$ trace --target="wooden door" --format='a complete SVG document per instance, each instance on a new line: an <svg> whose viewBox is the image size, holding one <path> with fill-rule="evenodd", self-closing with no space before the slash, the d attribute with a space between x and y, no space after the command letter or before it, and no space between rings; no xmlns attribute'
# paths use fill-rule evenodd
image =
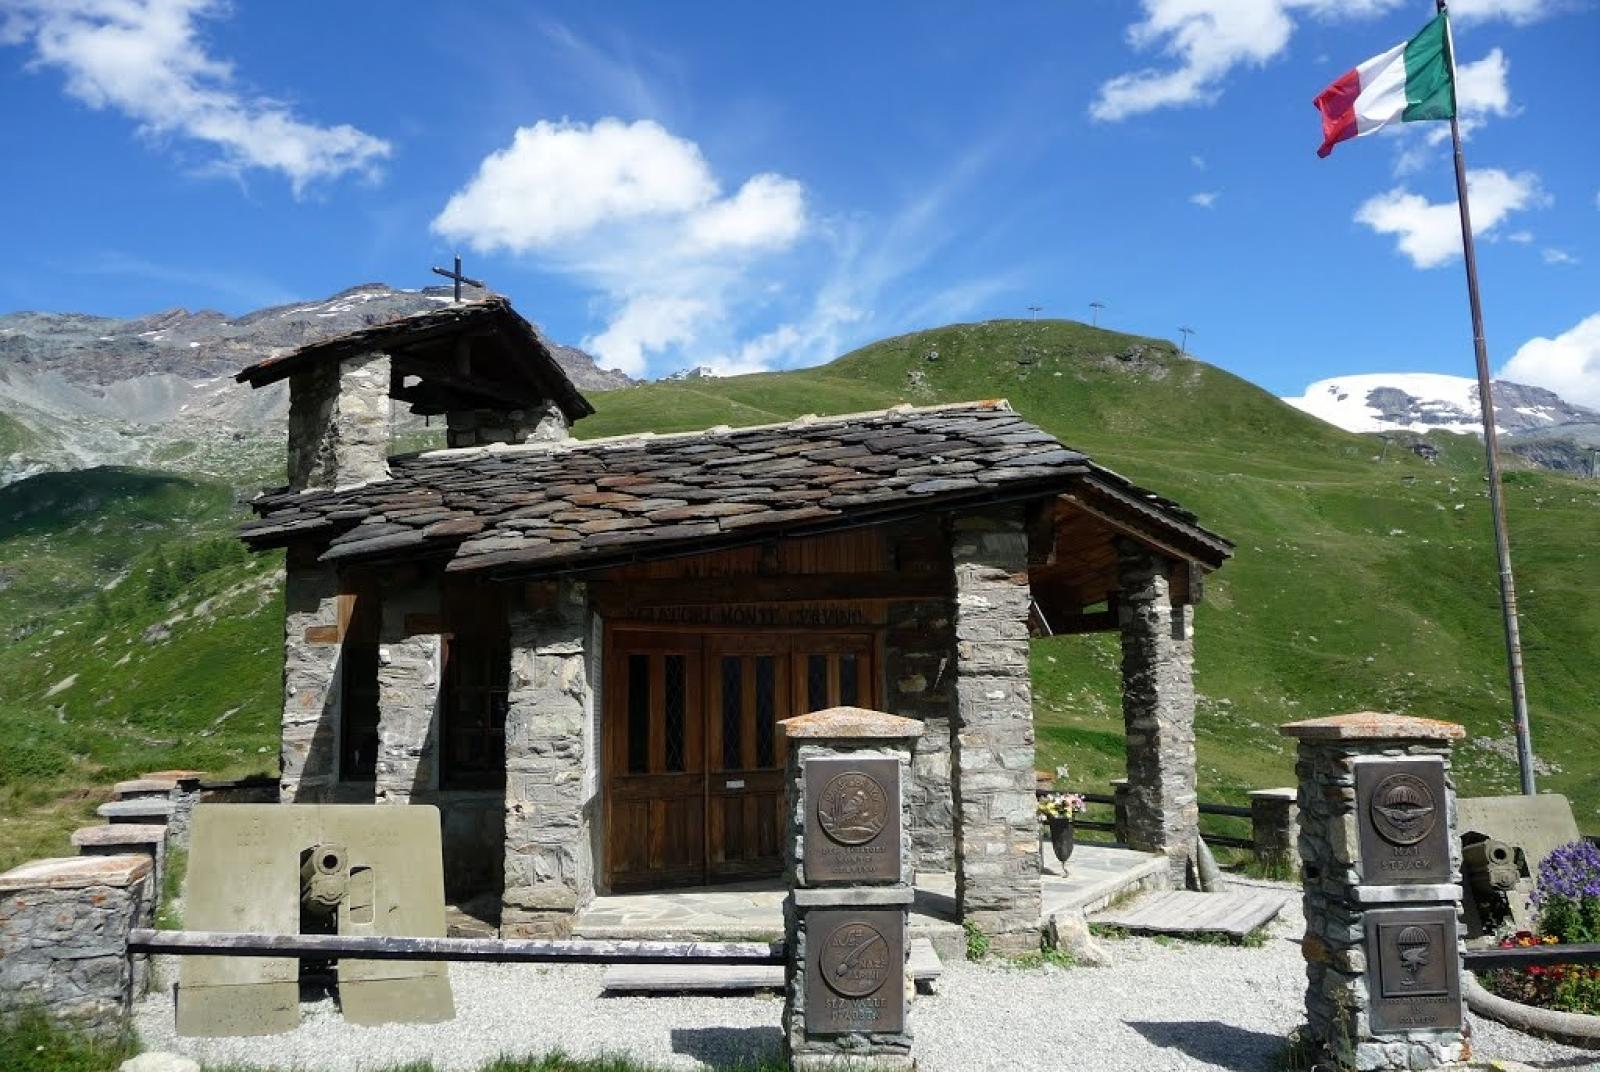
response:
<svg viewBox="0 0 1600 1072"><path fill-rule="evenodd" d="M695 634L616 632L607 664L606 747L607 797L607 876L613 889L692 884L703 881L705 864L705 754L702 691L702 639Z"/></svg>
<svg viewBox="0 0 1600 1072"><path fill-rule="evenodd" d="M776 723L791 714L790 638L783 634L710 637L706 646L706 697L708 882L782 873L782 854L785 751Z"/></svg>

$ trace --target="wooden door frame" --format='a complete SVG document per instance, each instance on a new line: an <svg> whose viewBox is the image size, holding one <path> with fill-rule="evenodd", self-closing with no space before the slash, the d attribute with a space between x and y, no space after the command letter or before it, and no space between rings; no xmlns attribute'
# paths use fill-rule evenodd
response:
<svg viewBox="0 0 1600 1072"><path fill-rule="evenodd" d="M625 655L644 652L695 653L703 678L696 691L701 702L701 792L703 821L709 822L711 711L709 680L712 650L729 651L748 643L751 648L769 648L773 637L783 638L789 677L790 711L804 708L804 679L795 664L796 643L810 636L817 651L857 649L865 639L872 661L866 704L876 707L888 693L885 624L838 627L780 627L753 629L737 626L670 623L606 618L602 630L602 693L600 700L599 795L602 861L597 871L608 892L612 888L613 848L612 832L614 779L627 765L627 717L619 702L621 683L626 680ZM710 833L708 829L702 834L703 877L710 874ZM786 757L786 748L779 734L776 755ZM715 636L718 645L707 643ZM626 638L626 648L617 638Z"/></svg>

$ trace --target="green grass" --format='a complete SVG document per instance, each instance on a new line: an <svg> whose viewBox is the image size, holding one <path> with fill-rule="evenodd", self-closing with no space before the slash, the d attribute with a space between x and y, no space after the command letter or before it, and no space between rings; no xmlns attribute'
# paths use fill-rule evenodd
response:
<svg viewBox="0 0 1600 1072"><path fill-rule="evenodd" d="M155 918L157 928L164 930L182 930L181 908L184 883L188 864L188 853L186 849L171 848L166 851L162 879L162 886Z"/></svg>

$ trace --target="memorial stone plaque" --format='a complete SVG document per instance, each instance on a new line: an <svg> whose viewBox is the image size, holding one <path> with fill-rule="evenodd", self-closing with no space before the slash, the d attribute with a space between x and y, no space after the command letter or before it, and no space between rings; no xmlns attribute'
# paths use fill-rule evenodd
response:
<svg viewBox="0 0 1600 1072"><path fill-rule="evenodd" d="M1360 837L1362 882L1378 886L1451 882L1449 831L1443 763L1434 757L1358 760L1356 766L1357 809Z"/></svg>
<svg viewBox="0 0 1600 1072"><path fill-rule="evenodd" d="M1415 1030L1458 1030L1462 1024L1456 911L1453 907L1372 910L1365 917L1370 1020L1374 1034Z"/></svg>
<svg viewBox="0 0 1600 1072"><path fill-rule="evenodd" d="M847 757L809 760L805 768L805 875L807 882L898 882L901 876L901 814L899 761L892 758L851 759Z"/></svg>
<svg viewBox="0 0 1600 1072"><path fill-rule="evenodd" d="M809 1035L863 1033L899 1033L905 1028L905 914L899 910L811 910L806 917L805 1031Z"/></svg>
<svg viewBox="0 0 1600 1072"><path fill-rule="evenodd" d="M1477 832L1523 849L1531 873L1536 875L1540 864L1555 848L1582 839L1570 805L1565 797L1557 794L1541 794L1534 796L1459 798L1457 828L1460 833Z"/></svg>

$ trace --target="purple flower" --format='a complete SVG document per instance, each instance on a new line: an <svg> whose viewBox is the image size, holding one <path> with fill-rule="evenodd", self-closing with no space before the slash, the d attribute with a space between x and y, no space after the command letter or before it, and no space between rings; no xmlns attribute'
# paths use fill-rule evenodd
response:
<svg viewBox="0 0 1600 1072"><path fill-rule="evenodd" d="M1586 841L1577 841L1562 846L1552 851L1540 865L1536 889L1532 900L1535 907L1542 907L1553 898L1580 901L1586 899L1600 899L1600 849Z"/></svg>

